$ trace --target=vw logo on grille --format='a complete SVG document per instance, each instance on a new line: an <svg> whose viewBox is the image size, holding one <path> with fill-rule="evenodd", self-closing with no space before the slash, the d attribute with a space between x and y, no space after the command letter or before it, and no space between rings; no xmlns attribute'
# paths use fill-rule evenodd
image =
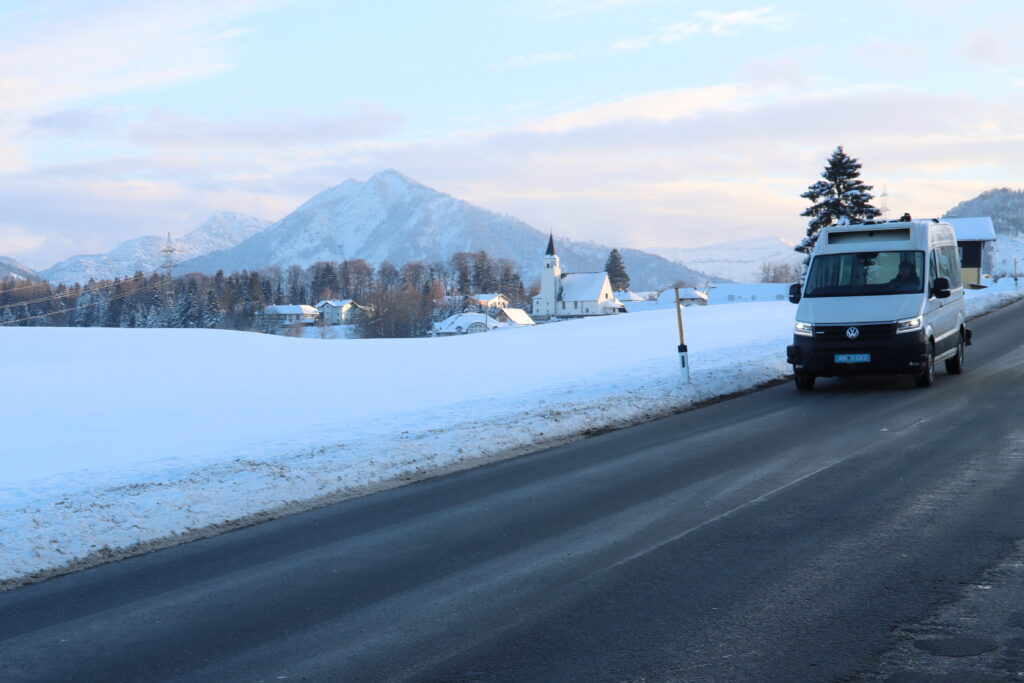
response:
<svg viewBox="0 0 1024 683"><path fill-rule="evenodd" d="M855 327L850 327L846 330L845 334L848 339L853 340L858 338L860 334L859 328Z"/></svg>

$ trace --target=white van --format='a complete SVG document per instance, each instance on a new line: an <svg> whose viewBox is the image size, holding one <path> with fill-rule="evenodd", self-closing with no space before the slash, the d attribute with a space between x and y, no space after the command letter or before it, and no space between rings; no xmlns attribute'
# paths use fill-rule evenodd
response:
<svg viewBox="0 0 1024 683"><path fill-rule="evenodd" d="M823 229L815 245L803 287L792 285L789 300L798 304L793 345L787 347L788 362L793 365L796 385L800 390L811 390L818 376L912 374L921 388L933 385L935 363L945 361L948 375L962 373L965 347L970 344L971 334L966 325L963 284L956 239L951 225L937 221L912 221L907 218L903 221L833 226Z"/></svg>

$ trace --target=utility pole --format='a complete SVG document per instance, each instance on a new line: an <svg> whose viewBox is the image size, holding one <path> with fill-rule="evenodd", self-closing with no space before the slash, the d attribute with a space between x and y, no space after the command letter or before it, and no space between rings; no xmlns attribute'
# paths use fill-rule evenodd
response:
<svg viewBox="0 0 1024 683"><path fill-rule="evenodd" d="M882 221L888 220L888 210L889 212L888 201L889 195L887 191L887 186L883 184L883 192L879 195L880 203L879 208L881 215Z"/></svg>
<svg viewBox="0 0 1024 683"><path fill-rule="evenodd" d="M173 298L174 294L173 281L173 271L177 264L176 263L173 255L178 251L175 247L171 239L170 233L168 233L166 245L160 250L164 255L164 260L160 267L163 272L164 279L163 284L165 304L167 315L170 316L173 310Z"/></svg>
<svg viewBox="0 0 1024 683"><path fill-rule="evenodd" d="M677 348L680 360L683 377L686 383L690 384L690 372L689 368L687 347L685 344L682 317L682 307L680 299L680 287L674 287L679 337L679 344Z"/></svg>

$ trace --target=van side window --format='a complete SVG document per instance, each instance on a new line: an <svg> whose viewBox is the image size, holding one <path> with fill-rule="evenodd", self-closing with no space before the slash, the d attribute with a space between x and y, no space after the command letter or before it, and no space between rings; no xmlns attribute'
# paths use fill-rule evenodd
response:
<svg viewBox="0 0 1024 683"><path fill-rule="evenodd" d="M935 291L934 290L935 279L940 276L937 258L935 250L931 250L929 257L929 276L928 280L929 286L929 292Z"/></svg>
<svg viewBox="0 0 1024 683"><path fill-rule="evenodd" d="M962 286L962 277L959 265L958 253L955 247L949 246L938 249L939 271L941 276L945 277L949 280L951 289L956 289Z"/></svg>

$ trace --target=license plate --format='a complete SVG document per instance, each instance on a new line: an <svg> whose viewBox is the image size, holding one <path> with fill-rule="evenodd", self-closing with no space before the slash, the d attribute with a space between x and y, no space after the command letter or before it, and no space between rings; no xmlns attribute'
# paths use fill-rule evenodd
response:
<svg viewBox="0 0 1024 683"><path fill-rule="evenodd" d="M835 363L869 363L871 359L871 354L835 354Z"/></svg>

